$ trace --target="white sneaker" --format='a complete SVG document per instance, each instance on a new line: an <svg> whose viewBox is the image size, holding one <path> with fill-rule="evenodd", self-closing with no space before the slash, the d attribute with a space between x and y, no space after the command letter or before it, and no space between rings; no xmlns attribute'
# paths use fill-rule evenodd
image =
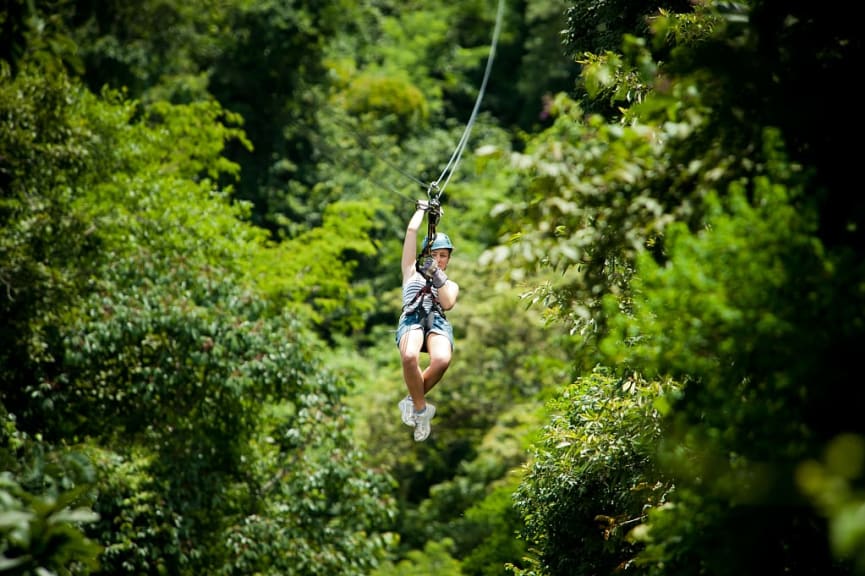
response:
<svg viewBox="0 0 865 576"><path fill-rule="evenodd" d="M413 427L414 425L413 417L414 411L413 401L410 395L400 401L398 404L401 414L402 421L405 425Z"/></svg>
<svg viewBox="0 0 865 576"><path fill-rule="evenodd" d="M419 442L427 439L431 431L431 419L435 416L436 409L434 405L427 403L426 408L422 413L413 412L413 418L415 427L414 434L414 440Z"/></svg>

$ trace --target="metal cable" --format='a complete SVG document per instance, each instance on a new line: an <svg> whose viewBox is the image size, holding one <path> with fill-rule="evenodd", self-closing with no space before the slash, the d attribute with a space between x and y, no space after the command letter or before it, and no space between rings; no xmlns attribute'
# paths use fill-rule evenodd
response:
<svg viewBox="0 0 865 576"><path fill-rule="evenodd" d="M503 17L504 9L504 0L499 0L498 5L495 25L485 72L475 104L469 119L461 137L448 163L437 180L430 184L427 194L431 200L438 200L449 182L458 165L468 140L479 110L481 102L485 93L487 83L490 76ZM444 184L440 183L446 177Z"/></svg>

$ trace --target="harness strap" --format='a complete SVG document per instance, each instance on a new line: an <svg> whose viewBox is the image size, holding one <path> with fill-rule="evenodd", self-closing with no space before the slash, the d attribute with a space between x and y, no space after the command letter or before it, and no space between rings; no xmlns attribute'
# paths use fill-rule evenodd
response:
<svg viewBox="0 0 865 576"><path fill-rule="evenodd" d="M411 302L403 307L403 311L409 314L415 314L421 306L423 294L429 294L432 296L432 306L430 313L437 312L444 318L446 318L444 311L436 295L432 291L432 282L429 278L424 287L417 292Z"/></svg>
<svg viewBox="0 0 865 576"><path fill-rule="evenodd" d="M439 199L441 192L434 196L432 191L437 190L437 184L433 182L428 190L429 203L427 213L427 235L426 244L416 260L415 269L420 272L422 260L431 255L431 248L436 238L436 227L441 217L441 209ZM411 302L403 307L403 311L407 314L414 314L418 312L422 303L422 299L425 294L430 294L432 298L432 308L425 315L421 322L427 332L432 327L434 319L434 313L438 313L441 317L446 319L446 315L437 297L432 290L432 279L427 279L425 286L417 292Z"/></svg>
<svg viewBox="0 0 865 576"><path fill-rule="evenodd" d="M430 198L427 213L427 233L426 244L421 252L418 256L416 263L416 268L419 272L423 258L431 256L431 248L434 243L436 235L436 227L441 217L441 210L439 200Z"/></svg>

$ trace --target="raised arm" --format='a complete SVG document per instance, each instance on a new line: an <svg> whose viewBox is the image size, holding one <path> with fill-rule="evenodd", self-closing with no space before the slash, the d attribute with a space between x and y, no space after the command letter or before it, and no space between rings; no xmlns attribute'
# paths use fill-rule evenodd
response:
<svg viewBox="0 0 865 576"><path fill-rule="evenodd" d="M401 265L403 277L404 284L408 279L416 270L418 232L423 222L424 214L428 206L427 201L419 200L416 205L416 210L409 221L406 231L404 240Z"/></svg>

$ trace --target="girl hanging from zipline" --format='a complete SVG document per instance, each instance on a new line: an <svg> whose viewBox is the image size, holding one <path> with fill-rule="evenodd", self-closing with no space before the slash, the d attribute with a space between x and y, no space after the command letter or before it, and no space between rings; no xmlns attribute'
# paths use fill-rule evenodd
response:
<svg viewBox="0 0 865 576"><path fill-rule="evenodd" d="M414 441L424 441L430 434L431 420L435 414L436 406L426 401L426 395L440 380L450 365L454 344L452 327L444 314L456 304L460 287L445 274L454 247L446 234L436 233L435 228L441 213L437 201L417 200L415 211L407 226L401 258L403 310L399 320L396 341L400 352L403 375L408 394L399 404L402 420L406 425L414 427ZM421 249L421 256L417 258L417 237L425 214L428 215L429 228ZM428 352L429 364L423 370L420 365L421 352Z"/></svg>
<svg viewBox="0 0 865 576"><path fill-rule="evenodd" d="M440 177L429 185L427 192L429 200L417 200L415 212L407 225L401 260L403 307L398 326L396 340L400 352L403 375L408 394L399 404L402 420L406 425L414 427L414 441L425 441L430 433L430 423L435 413L435 406L427 402L425 396L440 381L450 364L454 345L453 330L445 315L456 303L460 287L445 274L453 249L450 237L435 230L442 213L439 200L458 165L477 116L490 75L504 14L504 0L499 0L489 57L474 107L459 142ZM428 230L422 246L420 259L416 257L418 233L426 213L428 222ZM428 352L429 364L423 370L420 365L420 352Z"/></svg>

